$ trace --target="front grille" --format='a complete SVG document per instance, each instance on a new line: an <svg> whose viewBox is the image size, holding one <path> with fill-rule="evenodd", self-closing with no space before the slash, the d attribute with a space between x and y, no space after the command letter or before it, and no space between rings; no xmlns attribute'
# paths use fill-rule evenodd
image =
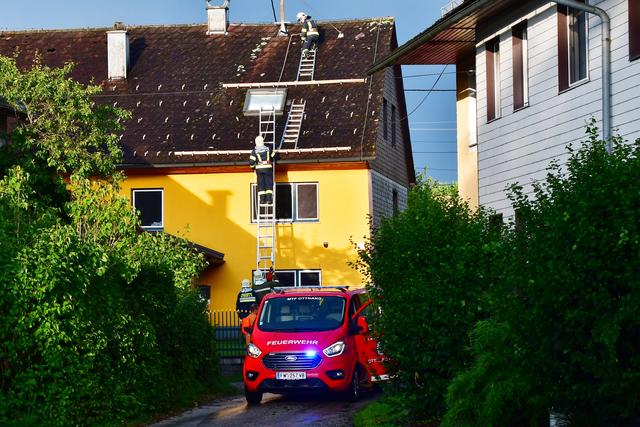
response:
<svg viewBox="0 0 640 427"><path fill-rule="evenodd" d="M316 368L320 363L322 359L318 354L309 355L304 352L284 352L280 353L268 353L263 359L263 363L266 368L277 371L290 370L307 370Z"/></svg>

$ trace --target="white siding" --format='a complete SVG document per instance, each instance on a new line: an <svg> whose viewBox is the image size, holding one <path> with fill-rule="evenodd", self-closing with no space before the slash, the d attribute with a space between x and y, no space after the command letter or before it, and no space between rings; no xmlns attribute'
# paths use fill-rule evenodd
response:
<svg viewBox="0 0 640 427"><path fill-rule="evenodd" d="M500 32L501 84L501 117L487 124L486 113L486 71L484 43L479 42L476 54L478 101L478 163L480 204L494 209L508 217L514 213L507 195L507 187L518 181L530 193L533 180L545 179L547 167L554 158L562 162L566 160L566 145L579 143L584 137L585 124L594 116L599 127L602 123L601 78L601 23L598 17L589 15L589 80L562 93L558 93L557 23L556 6L539 9L528 17L529 107L513 112L512 50L511 27L507 27ZM637 87L640 70L640 60L629 62L627 0L591 0L590 4L603 8L610 15L612 27L612 62L613 124L614 132L629 140L640 138L640 91Z"/></svg>

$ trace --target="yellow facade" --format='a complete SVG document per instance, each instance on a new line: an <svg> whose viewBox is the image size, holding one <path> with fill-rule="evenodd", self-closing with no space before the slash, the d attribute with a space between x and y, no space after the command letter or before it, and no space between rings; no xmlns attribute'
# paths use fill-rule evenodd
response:
<svg viewBox="0 0 640 427"><path fill-rule="evenodd" d="M211 310L223 310L235 308L235 300L242 278L250 279L252 270L256 268L256 224L251 222L251 184L255 182L255 174L251 172L219 172L215 173L187 173L142 175L130 174L123 184L122 193L131 199L132 189L164 189L164 232L181 236L194 243L224 253L224 264L207 268L197 283L211 287ZM279 171L276 176L276 182L300 183L305 182L318 183L318 222L279 222L276 228L276 269L306 269L321 270L322 285L348 285L354 287L362 286L362 277L347 264L358 257L350 241L362 242L370 235L367 217L370 213L370 173L365 167L345 170L297 170Z"/></svg>
<svg viewBox="0 0 640 427"><path fill-rule="evenodd" d="M457 92L456 109L457 131L457 153L458 187L460 197L468 202L471 207L475 208L479 205L478 176L478 170L476 112L476 95L474 77L465 73L457 73ZM468 62L457 63L457 69L465 70L472 69L473 65Z"/></svg>

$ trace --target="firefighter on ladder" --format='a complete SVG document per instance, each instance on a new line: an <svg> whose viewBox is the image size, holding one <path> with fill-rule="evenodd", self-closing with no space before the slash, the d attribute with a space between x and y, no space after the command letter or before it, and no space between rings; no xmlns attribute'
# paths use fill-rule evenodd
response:
<svg viewBox="0 0 640 427"><path fill-rule="evenodd" d="M265 146L263 137L259 134L255 139L255 146L250 155L250 166L256 171L257 179L257 187L259 204L273 204L273 163L276 159L276 153L271 149Z"/></svg>
<svg viewBox="0 0 640 427"><path fill-rule="evenodd" d="M305 59L308 55L310 49L315 48L319 39L319 32L318 27L315 21L311 19L312 18L303 12L299 12L296 17L298 22L302 23L301 35L301 39L303 43L302 48L302 58Z"/></svg>

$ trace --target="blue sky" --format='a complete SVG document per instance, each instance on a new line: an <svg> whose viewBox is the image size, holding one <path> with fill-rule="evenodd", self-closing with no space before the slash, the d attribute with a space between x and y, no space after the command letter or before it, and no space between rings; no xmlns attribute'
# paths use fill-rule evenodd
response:
<svg viewBox="0 0 640 427"><path fill-rule="evenodd" d="M104 1L66 0L43 2L11 1L4 0L0 17L0 29L53 29L66 28L109 27L116 21L121 21L128 25L205 23L205 0L108 0ZM429 92L407 91L406 96L416 170L417 174L427 168L427 175L444 182L456 181L455 110L455 94L451 92ZM325 20L393 16L396 20L399 44L410 39L440 18L440 8L450 0L285 0L285 12L287 19L293 21L297 12L304 11L319 20ZM405 89L453 89L455 85L455 66L403 66ZM230 0L230 21L235 22L273 22L272 0ZM273 0L276 12L279 13L280 0ZM224 0L215 0L212 4L221 5ZM435 83L441 73L442 77Z"/></svg>

